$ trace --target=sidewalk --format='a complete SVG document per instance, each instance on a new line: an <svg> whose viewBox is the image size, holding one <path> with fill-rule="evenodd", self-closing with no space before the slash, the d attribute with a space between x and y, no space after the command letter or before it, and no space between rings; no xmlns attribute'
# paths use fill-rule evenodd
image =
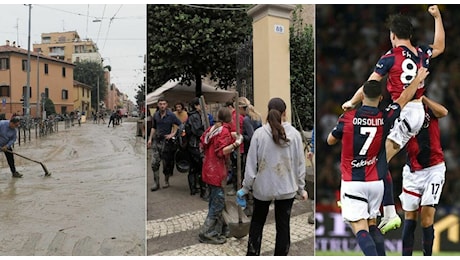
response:
<svg viewBox="0 0 460 260"><path fill-rule="evenodd" d="M180 173L176 171L169 181L171 187L153 192L149 191L153 181L153 175L151 167L151 148L147 153L147 217L147 255L164 256L239 256L244 256L246 252L248 235L241 239L229 238L225 244L219 245L201 244L198 239L198 234L207 214L208 204L197 195L191 196L189 192L187 181L187 173ZM312 210L311 200L303 201L295 200L291 216L291 246L289 255L296 256L314 255L314 225L308 224L307 219L309 214ZM272 204L264 230L261 255L273 255L275 239L274 217ZM163 184L164 176L160 170L160 183ZM227 196L227 199L234 199L234 196ZM226 189L232 189L230 184Z"/></svg>

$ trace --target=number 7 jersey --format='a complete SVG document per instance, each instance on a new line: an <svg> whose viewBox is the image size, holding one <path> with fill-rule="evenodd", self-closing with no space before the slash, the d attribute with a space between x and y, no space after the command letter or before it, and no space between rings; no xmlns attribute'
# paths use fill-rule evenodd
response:
<svg viewBox="0 0 460 260"><path fill-rule="evenodd" d="M374 72L378 73L382 77L388 74L387 85L386 87L391 96L391 100L395 101L399 97L402 92L412 81L416 76L418 68L423 67L428 68L430 59L432 55L432 48L425 46L416 47L418 53L414 53L405 46L399 46L388 51L385 55L381 56L374 69ZM417 90L414 98L419 98L425 93L425 86L421 85Z"/></svg>
<svg viewBox="0 0 460 260"><path fill-rule="evenodd" d="M332 130L331 134L342 142L341 163L340 167L343 181L374 181L382 179L386 174L388 170L388 165L386 159L385 141L390 129L394 122L399 116L401 109L399 104L393 103L383 110L376 107L367 106L363 106L358 109L351 110L346 112L339 117L336 127Z"/></svg>

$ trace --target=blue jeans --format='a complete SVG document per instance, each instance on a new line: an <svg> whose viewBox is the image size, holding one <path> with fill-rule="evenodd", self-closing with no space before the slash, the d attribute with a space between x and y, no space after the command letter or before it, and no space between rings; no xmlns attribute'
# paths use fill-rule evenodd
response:
<svg viewBox="0 0 460 260"><path fill-rule="evenodd" d="M218 235L222 234L222 225L218 223L222 222L222 213L225 207L225 197L223 188L208 184L210 191L208 207L208 213L207 217L205 221L205 226L207 230L204 231L204 233L208 233L211 236Z"/></svg>

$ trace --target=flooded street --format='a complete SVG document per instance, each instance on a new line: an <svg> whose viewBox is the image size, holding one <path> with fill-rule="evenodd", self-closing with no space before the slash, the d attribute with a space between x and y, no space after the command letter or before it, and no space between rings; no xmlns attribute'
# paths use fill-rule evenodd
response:
<svg viewBox="0 0 460 260"><path fill-rule="evenodd" d="M59 132L37 139L33 129L31 141L15 143L14 152L44 163L52 176L46 177L40 164L15 156L17 171L24 175L21 179L12 178L5 156L0 154L0 255L145 255L146 210L145 141L142 137L136 136L136 119L123 119L122 125L107 128L107 124L95 124L91 121L64 130L64 123L60 121Z"/></svg>

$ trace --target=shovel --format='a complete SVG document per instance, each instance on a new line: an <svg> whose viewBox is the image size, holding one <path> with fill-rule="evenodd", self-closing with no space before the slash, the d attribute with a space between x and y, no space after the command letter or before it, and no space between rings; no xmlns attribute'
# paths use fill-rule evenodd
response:
<svg viewBox="0 0 460 260"><path fill-rule="evenodd" d="M37 163L41 165L45 173L45 176L50 176L51 174L43 163L29 158L25 156L19 154L15 152L8 150L5 151L15 155L23 158L30 161Z"/></svg>
<svg viewBox="0 0 460 260"><path fill-rule="evenodd" d="M226 200L225 204L225 208L222 215L229 228L230 235L238 239L246 236L249 232L250 225L250 221L248 217L244 214L243 209L232 200ZM239 150L239 146L237 152L237 190L241 189L241 156ZM236 112L236 132L240 134L239 113L239 106L237 105L235 106ZM236 104L238 101L238 92L236 92Z"/></svg>

